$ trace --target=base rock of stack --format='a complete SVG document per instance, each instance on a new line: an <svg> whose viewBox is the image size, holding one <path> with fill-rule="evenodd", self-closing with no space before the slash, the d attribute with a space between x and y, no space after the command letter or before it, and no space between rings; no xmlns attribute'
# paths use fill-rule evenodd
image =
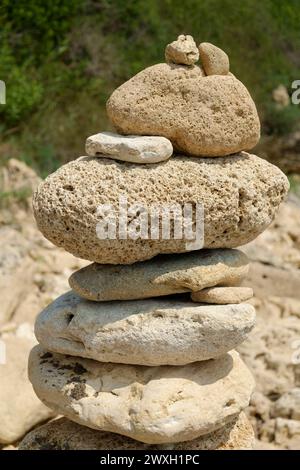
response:
<svg viewBox="0 0 300 470"><path fill-rule="evenodd" d="M144 443L113 433L102 431L97 431L80 425L65 418L60 418L56 420L39 427L28 434L19 445L19 450L113 450L204 450L250 450L253 448L255 439L252 427L244 413L241 413L238 418L230 422L220 429L214 432L191 441L174 444L151 445Z"/></svg>
<svg viewBox="0 0 300 470"><path fill-rule="evenodd" d="M205 76L202 68L196 65L189 67L172 64L157 64L142 71L123 84L113 92L107 103L107 113L112 123L121 134L158 135L166 137L170 140L177 151L196 156L223 156L253 148L258 142L260 135L260 123L255 105L249 93L244 85L232 75L217 75Z"/></svg>
<svg viewBox="0 0 300 470"><path fill-rule="evenodd" d="M69 280L70 287L81 296L89 300L99 301L126 300L155 297L192 291L199 291L207 287L219 285L233 286L240 283L248 274L249 263L246 255L239 250L225 249L217 249L215 250L200 250L185 254L169 255L161 255L150 260L129 265L122 265L117 267L113 265L102 265L94 263L79 270L72 274Z"/></svg>
<svg viewBox="0 0 300 470"><path fill-rule="evenodd" d="M49 353L38 345L32 350L29 360L29 378L38 397L55 411L80 424L99 430L118 433L149 444L170 443L188 441L217 430L234 418L247 406L254 386L253 377L240 358L237 352L233 351L217 359L180 366L170 366L150 367L96 362L92 360Z"/></svg>
<svg viewBox="0 0 300 470"><path fill-rule="evenodd" d="M89 358L99 361L151 366L164 365L181 365L218 357L236 347L245 340L255 323L255 308L248 304L230 305L198 305L192 302L183 302L166 299L98 303L85 300L70 292L61 296L46 308L39 316L36 322L35 330L38 341L46 349L60 353Z"/></svg>
<svg viewBox="0 0 300 470"><path fill-rule="evenodd" d="M204 248L230 248L245 244L258 236L272 221L290 186L286 177L277 167L258 157L243 152L237 155L221 158L192 158L177 156L159 164L145 165L118 162L103 158L80 158L63 166L41 183L34 196L33 205L38 227L45 236L56 245L62 247L76 256L104 264L128 264L149 259L160 253L176 253L189 251L184 239L120 239L107 239L98 239L96 228L100 218L97 212L98 205L110 203L111 207L110 214L115 214L118 223L119 205L119 196L126 196L129 204L142 204L150 210L152 206L178 203L182 209L186 202L193 205L202 204L204 208Z"/></svg>

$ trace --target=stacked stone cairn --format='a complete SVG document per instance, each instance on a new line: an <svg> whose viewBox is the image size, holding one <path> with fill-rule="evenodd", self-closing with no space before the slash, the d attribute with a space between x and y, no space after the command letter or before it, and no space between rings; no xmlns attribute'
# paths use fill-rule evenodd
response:
<svg viewBox="0 0 300 470"><path fill-rule="evenodd" d="M40 184L34 196L33 206L38 226L47 239L76 256L93 262L70 276L71 291L58 298L38 316L35 329L39 345L32 350L29 361L29 378L38 397L55 412L65 416L34 431L25 438L20 448L53 448L53 441L58 448L136 449L250 449L253 444L253 431L243 411L248 405L254 386L252 375L235 350L247 337L255 323L254 306L245 302L253 296L252 288L239 286L249 270L246 254L234 248L254 239L270 224L288 190L288 180L279 169L247 151L256 145L260 136L260 124L255 105L244 85L229 70L229 60L224 51L207 42L197 47L192 37L181 35L165 49L166 62L146 68L114 91L107 103L107 113L117 133L103 132L87 138L86 155L64 165ZM126 238L119 233L109 238L99 237L99 222L105 218L99 207L108 204L110 217L120 225L119 196L125 196L130 204L149 208L170 203L202 205L204 210L204 242L201 249L191 250L185 238L140 237L141 213L132 213L128 216L137 236ZM174 231L175 217L171 224Z"/></svg>

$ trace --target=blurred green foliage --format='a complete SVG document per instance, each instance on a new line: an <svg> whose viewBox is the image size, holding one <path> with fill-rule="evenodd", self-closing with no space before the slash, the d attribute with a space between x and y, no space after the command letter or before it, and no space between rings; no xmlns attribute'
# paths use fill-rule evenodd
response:
<svg viewBox="0 0 300 470"><path fill-rule="evenodd" d="M0 79L6 81L7 93L7 104L0 107L2 140L9 143L20 159L20 148L22 155L30 155L30 162L43 173L54 170L58 165L83 153L85 136L109 127L105 112L105 101L112 90L144 67L164 60L164 46L182 33L193 35L197 43L204 41L212 42L226 51L230 57L231 71L247 86L256 102L266 133L288 133L300 121L300 111L297 105L284 110L277 110L272 103L272 90L281 83L290 90L291 81L300 78L300 4L299 0L186 0L2 0L0 8Z"/></svg>

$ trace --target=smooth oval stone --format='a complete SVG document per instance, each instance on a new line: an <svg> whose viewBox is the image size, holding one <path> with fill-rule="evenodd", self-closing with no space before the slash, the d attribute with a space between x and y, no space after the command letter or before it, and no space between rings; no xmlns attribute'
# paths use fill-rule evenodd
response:
<svg viewBox="0 0 300 470"><path fill-rule="evenodd" d="M120 206L120 195L127 198L129 209L134 204L143 205L150 212L154 206L164 207L176 203L183 211L185 204L204 208L204 248L230 248L242 245L254 239L271 223L289 187L288 179L278 168L254 155L244 153L235 156L216 159L179 157L173 158L159 164L141 165L114 161L103 158L80 158L63 166L41 183L34 195L33 202L34 211L38 226L47 239L76 256L104 264L127 264L152 258L160 253L176 253L190 251L188 236L177 239L173 237L165 238L159 233L158 238L130 237L122 239L116 230L116 238L102 239L97 234L97 228L103 219L98 210L100 205L109 205L109 217L114 217L118 226L121 217ZM196 225L196 214L193 213L193 227L197 233L202 231L202 223ZM140 224L139 215L130 223Z"/></svg>
<svg viewBox="0 0 300 470"><path fill-rule="evenodd" d="M140 299L201 290L209 286L222 285L238 285L248 273L249 264L247 256L239 250L223 249L216 250L200 250L192 253L173 255L161 255L150 260L129 265L104 265L93 263L73 273L69 280L70 287L81 296L89 300L100 301Z"/></svg>
<svg viewBox="0 0 300 470"><path fill-rule="evenodd" d="M231 74L225 75L212 75L206 76L202 68L196 65L188 67L183 65L169 64L157 64L145 69L123 84L113 92L107 103L107 111L109 119L118 132L122 134L149 135L160 135L169 139L176 151L199 157L219 157L250 149L256 145L260 137L260 123L255 105L246 87Z"/></svg>
<svg viewBox="0 0 300 470"><path fill-rule="evenodd" d="M216 306L200 306L192 302L169 300L147 300L97 303L84 300L71 291L60 297L43 310L36 320L35 331L38 341L47 349L61 353L90 358L103 362L112 362L153 366L158 365L180 365L210 359L221 355L234 348L244 341L255 324L255 308L247 304Z"/></svg>
<svg viewBox="0 0 300 470"><path fill-rule="evenodd" d="M238 304L247 300L253 297L253 289L246 287L210 287L200 291L191 293L191 299L195 302L200 302L212 304Z"/></svg>
<svg viewBox="0 0 300 470"><path fill-rule="evenodd" d="M38 345L32 350L29 360L29 378L37 395L44 403L55 411L80 424L99 430L118 433L149 444L172 443L192 440L221 428L229 421L236 417L248 404L254 385L253 377L236 352L234 351L214 360L199 362L183 366L171 366L149 367L97 362L92 360L50 353Z"/></svg>
<svg viewBox="0 0 300 470"><path fill-rule="evenodd" d="M108 157L123 161L145 164L161 162L169 158L173 152L173 147L170 141L164 137L158 136L126 136L109 132L101 132L88 138L86 142L86 151L88 156Z"/></svg>
<svg viewBox="0 0 300 470"><path fill-rule="evenodd" d="M229 72L229 59L227 54L221 49L210 43L201 43L199 46L200 59L206 75L227 75Z"/></svg>
<svg viewBox="0 0 300 470"><path fill-rule="evenodd" d="M113 433L91 429L71 421L65 418L59 418L35 429L26 435L18 447L18 450L108 450L179 450L252 450L255 440L253 429L246 415L242 412L237 419L232 420L223 427L214 432L191 441L181 443L173 444L150 445Z"/></svg>

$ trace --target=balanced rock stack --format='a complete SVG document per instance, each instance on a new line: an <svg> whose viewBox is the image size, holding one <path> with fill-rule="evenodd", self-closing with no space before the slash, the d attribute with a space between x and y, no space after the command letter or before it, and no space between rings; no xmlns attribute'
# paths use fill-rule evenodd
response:
<svg viewBox="0 0 300 470"><path fill-rule="evenodd" d="M57 413L67 417L36 430L27 437L20 448L47 448L47 439L63 447L64 436L74 433L77 437L69 447L78 448L78 441L86 448L122 448L229 449L252 448L253 430L242 411L247 407L254 385L253 378L234 348L246 339L255 322L255 309L246 302L253 295L251 287L239 287L248 270L248 258L235 248L252 240L269 225L288 190L288 180L278 168L248 152L259 140L260 126L255 105L244 85L229 72L229 60L224 52L211 44L203 43L197 48L192 36L179 36L166 50L166 62L145 69L114 91L107 103L108 116L119 134L104 132L88 138L86 145L87 157L81 157L63 166L41 183L34 197L34 212L40 230L50 241L72 253L93 263L73 274L70 279L71 291L57 299L40 314L36 322L36 335L40 345L32 350L29 363L29 376L38 397ZM203 206L203 243L192 250L188 236L164 238L162 229L153 234L149 227L145 237L141 236L142 226L154 206L165 207L168 203L184 209L185 204L192 204L192 227L197 225L195 206ZM126 197L129 208L126 216L131 236L121 233L120 197ZM100 236L99 223L108 216L100 208L106 207L111 227L106 237ZM177 218L169 220L173 235ZM195 64L200 57L202 66Z"/></svg>

